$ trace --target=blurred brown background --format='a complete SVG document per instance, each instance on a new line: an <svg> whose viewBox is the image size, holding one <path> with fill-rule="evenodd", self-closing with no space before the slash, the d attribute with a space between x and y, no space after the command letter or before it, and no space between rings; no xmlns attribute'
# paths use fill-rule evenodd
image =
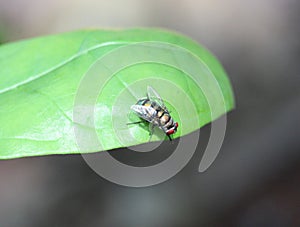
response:
<svg viewBox="0 0 300 227"><path fill-rule="evenodd" d="M91 170L79 155L26 158L0 162L0 226L20 226L24 227L47 226L237 226L300 226L300 95L300 41L299 36L300 2L295 0L282 0L248 1L234 0L220 1L173 0L154 1L140 0L111 1L81 0L76 1L66 0L39 1L35 0L0 0L0 43L83 28L121 28L142 26L161 27L178 31L191 37L207 47L217 56L224 66L232 82L235 93L237 105L236 109L228 115L228 129L223 146L217 159L205 173L196 172L210 132L210 126L202 128L198 149L190 163L177 175L168 181L152 187L137 189L118 186L103 179ZM116 157L124 161L147 163L145 159L126 149L110 152ZM157 151L152 157L158 160L165 156ZM173 147L163 146L167 153Z"/></svg>

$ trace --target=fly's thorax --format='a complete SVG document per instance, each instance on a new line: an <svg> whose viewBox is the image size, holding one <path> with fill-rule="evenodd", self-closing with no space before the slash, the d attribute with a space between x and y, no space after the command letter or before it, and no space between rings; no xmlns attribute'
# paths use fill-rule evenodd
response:
<svg viewBox="0 0 300 227"><path fill-rule="evenodd" d="M147 99L143 99L139 100L137 104L140 105L142 105L146 107L150 107L156 110L157 111L161 110L162 109L157 103L146 98Z"/></svg>
<svg viewBox="0 0 300 227"><path fill-rule="evenodd" d="M144 105L150 103L150 100L147 98L142 98L144 99L139 99L136 104L137 105Z"/></svg>
<svg viewBox="0 0 300 227"><path fill-rule="evenodd" d="M137 103L136 105L141 105L147 107L153 108L157 113L157 114L160 118L164 113L165 112L166 112L160 105L155 102L150 100L147 98L143 99L140 99Z"/></svg>

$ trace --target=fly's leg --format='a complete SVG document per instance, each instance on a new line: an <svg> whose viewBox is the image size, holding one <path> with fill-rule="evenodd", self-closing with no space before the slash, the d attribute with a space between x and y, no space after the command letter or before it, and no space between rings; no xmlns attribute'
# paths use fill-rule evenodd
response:
<svg viewBox="0 0 300 227"><path fill-rule="evenodd" d="M171 135L168 135L166 131L164 131L167 136L169 140L169 141L173 143L172 140L172 139Z"/></svg>
<svg viewBox="0 0 300 227"><path fill-rule="evenodd" d="M154 129L155 125L153 124L151 124L151 128L149 134L150 138L149 136L149 141L147 142L150 142L153 134L154 134Z"/></svg>
<svg viewBox="0 0 300 227"><path fill-rule="evenodd" d="M127 123L127 125L136 124L144 123L144 121L139 121L137 122L133 122Z"/></svg>

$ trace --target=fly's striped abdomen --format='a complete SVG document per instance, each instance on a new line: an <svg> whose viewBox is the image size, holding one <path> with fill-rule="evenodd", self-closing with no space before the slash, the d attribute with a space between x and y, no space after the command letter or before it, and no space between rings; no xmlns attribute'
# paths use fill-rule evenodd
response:
<svg viewBox="0 0 300 227"><path fill-rule="evenodd" d="M170 123L171 118L169 114L166 112L162 113L164 114L159 118L159 120L161 124L162 125L166 125L169 121Z"/></svg>
<svg viewBox="0 0 300 227"><path fill-rule="evenodd" d="M165 122L165 124L163 126L165 130L166 131L174 126L174 121L173 120L169 115L169 118L167 122Z"/></svg>
<svg viewBox="0 0 300 227"><path fill-rule="evenodd" d="M155 111L155 117L153 120L155 124L161 127L166 131L173 126L174 122L169 113L160 106L155 102L148 99L142 99L137 102L137 105L141 105L152 109ZM150 117L152 116L147 116Z"/></svg>

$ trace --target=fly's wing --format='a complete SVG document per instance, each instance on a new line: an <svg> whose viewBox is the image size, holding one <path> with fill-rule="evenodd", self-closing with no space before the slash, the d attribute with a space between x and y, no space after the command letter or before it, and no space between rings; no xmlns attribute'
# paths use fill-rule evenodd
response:
<svg viewBox="0 0 300 227"><path fill-rule="evenodd" d="M156 102L159 106L165 110L167 110L167 109L162 99L158 93L150 86L148 86L147 89L147 96L149 100Z"/></svg>
<svg viewBox="0 0 300 227"><path fill-rule="evenodd" d="M139 105L132 105L131 108L139 117L149 122L152 122L155 117L156 112L152 107Z"/></svg>

